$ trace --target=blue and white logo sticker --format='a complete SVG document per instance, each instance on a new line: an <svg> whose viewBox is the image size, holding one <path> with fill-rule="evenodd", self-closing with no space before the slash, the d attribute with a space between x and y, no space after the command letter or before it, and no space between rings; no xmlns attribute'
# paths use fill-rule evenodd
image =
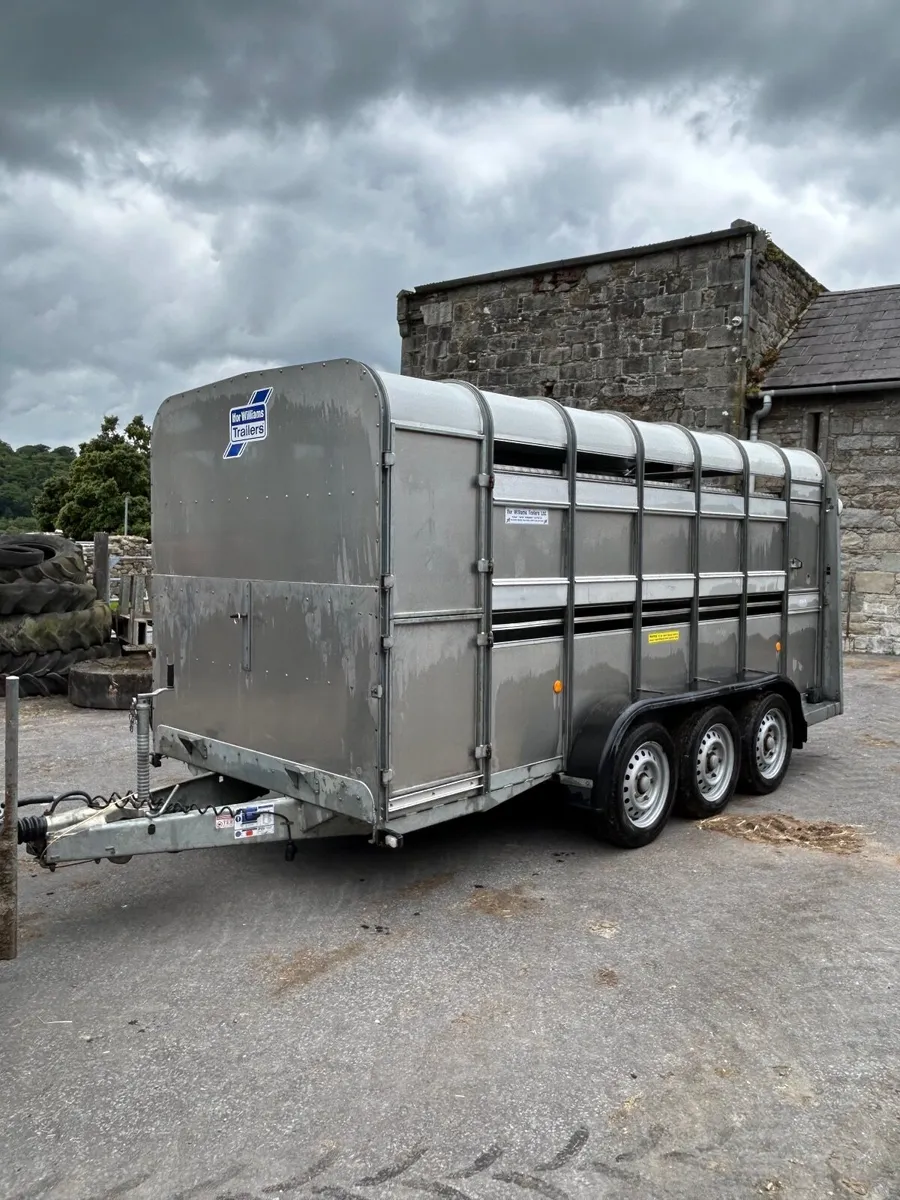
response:
<svg viewBox="0 0 900 1200"><path fill-rule="evenodd" d="M267 417L268 413L267 406L273 392L273 387L254 390L246 405L230 408L230 439L223 456L226 460L240 457L248 443L266 439L268 431Z"/></svg>

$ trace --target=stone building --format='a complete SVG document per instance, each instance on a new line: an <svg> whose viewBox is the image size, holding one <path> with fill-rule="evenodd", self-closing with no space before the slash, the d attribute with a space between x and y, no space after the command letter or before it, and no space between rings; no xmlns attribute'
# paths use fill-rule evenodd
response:
<svg viewBox="0 0 900 1200"><path fill-rule="evenodd" d="M678 421L693 427L738 431L746 422L746 390L759 363L764 361L823 287L770 241L766 234L743 220L727 229L663 243L426 285L398 296L403 373L429 378L463 378L485 389L517 395L547 395L579 406L616 408L641 417Z"/></svg>
<svg viewBox="0 0 900 1200"><path fill-rule="evenodd" d="M403 373L434 379L460 378L483 388L511 394L550 396L576 406L616 409L644 419L670 421L747 436L754 424L764 439L816 449L836 475L843 496L847 646L855 651L900 652L900 287L830 293L754 224L737 220L727 229L662 243L423 285L397 297Z"/></svg>
<svg viewBox="0 0 900 1200"><path fill-rule="evenodd" d="M818 453L836 476L844 506L842 521L847 647L856 652L900 653L900 285L823 294L811 304L762 379L760 437L785 445L802 445Z"/></svg>

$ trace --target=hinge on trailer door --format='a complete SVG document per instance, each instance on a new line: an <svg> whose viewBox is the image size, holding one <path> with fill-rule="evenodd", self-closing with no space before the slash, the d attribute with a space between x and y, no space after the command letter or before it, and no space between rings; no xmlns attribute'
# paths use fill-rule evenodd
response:
<svg viewBox="0 0 900 1200"><path fill-rule="evenodd" d="M396 578L392 575L386 575L382 577L382 588L384 591L388 591L392 589Z"/></svg>
<svg viewBox="0 0 900 1200"><path fill-rule="evenodd" d="M393 636L389 635L382 636L382 647L384 650L388 650L392 648L394 644L394 640Z"/></svg>
<svg viewBox="0 0 900 1200"><path fill-rule="evenodd" d="M492 647L494 643L494 635L491 633L478 633L476 640L477 647Z"/></svg>
<svg viewBox="0 0 900 1200"><path fill-rule="evenodd" d="M392 781L394 774L393 770L389 768L381 772L381 780L383 785L386 786Z"/></svg>
<svg viewBox="0 0 900 1200"><path fill-rule="evenodd" d="M477 760L487 760L491 758L492 754L492 747L489 743L484 745L476 746L474 753L474 758Z"/></svg>
<svg viewBox="0 0 900 1200"><path fill-rule="evenodd" d="M489 574L493 574L494 566L493 560L482 559L477 561L477 569L478 573Z"/></svg>
<svg viewBox="0 0 900 1200"><path fill-rule="evenodd" d="M493 489L495 480L493 474L478 474L476 482L478 487Z"/></svg>
<svg viewBox="0 0 900 1200"><path fill-rule="evenodd" d="M394 453L390 451L383 453L383 459L382 459L384 468L390 468L396 463L396 457Z"/></svg>

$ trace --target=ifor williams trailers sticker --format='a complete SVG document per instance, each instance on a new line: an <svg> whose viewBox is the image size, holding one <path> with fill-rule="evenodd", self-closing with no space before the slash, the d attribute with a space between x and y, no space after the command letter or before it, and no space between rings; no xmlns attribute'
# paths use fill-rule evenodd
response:
<svg viewBox="0 0 900 1200"><path fill-rule="evenodd" d="M506 507L505 512L505 525L530 525L545 526L549 524L549 514L547 509L516 507L518 508Z"/></svg>
<svg viewBox="0 0 900 1200"><path fill-rule="evenodd" d="M267 415L268 411L267 406L274 389L270 387L254 390L246 405L230 408L229 425L230 431L229 442L223 456L226 460L240 457L248 443L266 439L268 431Z"/></svg>

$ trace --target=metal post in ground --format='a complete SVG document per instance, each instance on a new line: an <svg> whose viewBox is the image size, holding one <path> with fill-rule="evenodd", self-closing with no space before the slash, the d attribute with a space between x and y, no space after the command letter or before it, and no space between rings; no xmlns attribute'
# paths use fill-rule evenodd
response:
<svg viewBox="0 0 900 1200"><path fill-rule="evenodd" d="M4 803L3 816L0 822L0 960L11 960L17 958L17 911L18 795L18 745L19 681L17 677L7 677L5 683L5 749L4 772Z"/></svg>
<svg viewBox="0 0 900 1200"><path fill-rule="evenodd" d="M109 534L105 533L95 533L94 540L93 583L100 599L108 603L110 598Z"/></svg>

